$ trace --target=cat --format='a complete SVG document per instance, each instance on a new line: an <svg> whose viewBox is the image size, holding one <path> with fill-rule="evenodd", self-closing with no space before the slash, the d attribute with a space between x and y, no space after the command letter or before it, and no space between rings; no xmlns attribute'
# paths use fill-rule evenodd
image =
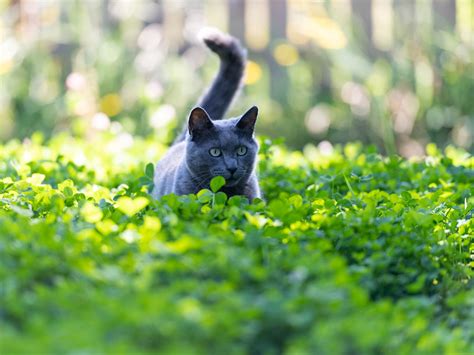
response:
<svg viewBox="0 0 474 355"><path fill-rule="evenodd" d="M255 105L239 117L222 120L233 99L240 88L246 65L246 51L236 38L215 30L203 34L203 39L208 48L218 55L220 59L220 69L209 89L199 101L198 106L191 110L185 127L163 158L157 163L154 175L154 187L152 195L155 199L171 193L178 195L194 194L205 188L209 188L210 180L217 176L225 177L226 183L221 189L228 197L239 195L247 197L250 201L256 198L261 198L259 184L255 171L256 160L259 147L254 135L255 124L258 116L258 109Z"/></svg>

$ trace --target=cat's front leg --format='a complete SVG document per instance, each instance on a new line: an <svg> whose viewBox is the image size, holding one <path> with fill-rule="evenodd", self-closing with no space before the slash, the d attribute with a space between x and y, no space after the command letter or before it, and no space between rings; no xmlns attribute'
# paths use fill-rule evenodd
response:
<svg viewBox="0 0 474 355"><path fill-rule="evenodd" d="M260 189L257 176L256 176L254 172L250 177L245 187L244 195L248 198L250 202L255 198L262 198L261 190Z"/></svg>

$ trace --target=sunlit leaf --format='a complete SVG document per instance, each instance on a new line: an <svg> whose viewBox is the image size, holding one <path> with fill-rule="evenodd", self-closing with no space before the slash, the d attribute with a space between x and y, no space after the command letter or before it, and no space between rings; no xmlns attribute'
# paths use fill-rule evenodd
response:
<svg viewBox="0 0 474 355"><path fill-rule="evenodd" d="M215 193L216 192L222 187L224 186L226 182L224 178L221 176L216 176L211 180L210 185L211 190Z"/></svg>
<svg viewBox="0 0 474 355"><path fill-rule="evenodd" d="M121 197L117 202L117 208L128 216L131 217L142 210L143 209L149 204L149 200L147 198L143 197L132 198L125 196L126 197Z"/></svg>

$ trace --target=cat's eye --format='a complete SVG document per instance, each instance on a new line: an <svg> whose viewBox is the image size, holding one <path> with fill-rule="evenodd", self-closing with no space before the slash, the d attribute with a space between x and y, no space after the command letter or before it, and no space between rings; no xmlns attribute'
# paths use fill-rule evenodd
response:
<svg viewBox="0 0 474 355"><path fill-rule="evenodd" d="M212 148L209 150L209 154L214 157L220 157L218 156L222 155L222 153L220 149L218 148Z"/></svg>
<svg viewBox="0 0 474 355"><path fill-rule="evenodd" d="M243 146L239 146L236 151L237 153L237 155L242 156L246 154L247 152L247 147Z"/></svg>

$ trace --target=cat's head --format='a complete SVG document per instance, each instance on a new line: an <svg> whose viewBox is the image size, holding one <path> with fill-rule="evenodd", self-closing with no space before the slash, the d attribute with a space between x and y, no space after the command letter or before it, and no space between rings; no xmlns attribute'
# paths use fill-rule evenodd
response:
<svg viewBox="0 0 474 355"><path fill-rule="evenodd" d="M258 144L254 137L254 130L259 108L254 106L240 117L223 120L213 121L203 108L197 107L191 111L188 122L188 133L186 143L186 163L188 168L194 176L204 183L216 176L223 176L226 180L226 186L234 186L247 181L254 168L258 151Z"/></svg>

